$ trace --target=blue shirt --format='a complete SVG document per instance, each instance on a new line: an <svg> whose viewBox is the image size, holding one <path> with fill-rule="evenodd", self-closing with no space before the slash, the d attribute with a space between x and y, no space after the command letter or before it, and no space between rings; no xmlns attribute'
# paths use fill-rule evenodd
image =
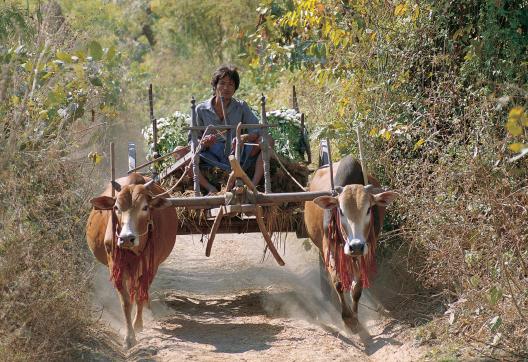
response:
<svg viewBox="0 0 528 362"><path fill-rule="evenodd" d="M227 124L236 126L240 121L244 124L258 124L259 121L246 102L232 98L230 103L225 109ZM197 126L220 125L224 125L224 123L216 113L214 109L213 101L216 99L213 97L199 104L196 108L196 112L197 116L196 120ZM248 129L243 131L243 133L251 133L260 134L259 129ZM236 130L232 130L232 135L234 136Z"/></svg>

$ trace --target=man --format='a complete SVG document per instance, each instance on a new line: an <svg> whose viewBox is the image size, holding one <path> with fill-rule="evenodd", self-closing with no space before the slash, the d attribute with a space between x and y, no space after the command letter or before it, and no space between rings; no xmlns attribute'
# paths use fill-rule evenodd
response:
<svg viewBox="0 0 528 362"><path fill-rule="evenodd" d="M258 124L258 120L249 107L246 102L232 98L240 84L240 78L237 69L230 65L223 65L214 72L211 82L213 90L213 97L199 104L196 108L196 121L198 126L219 125L231 125L236 126L240 121L244 124ZM223 131L214 131L202 138L202 150L200 154L200 168L204 169L212 167L217 167L229 172L231 171L228 158L234 143L236 129ZM252 145L245 145L242 150L240 164L245 171L254 164L255 170L252 181L256 186L260 181L263 175L263 162L259 147ZM242 141L252 143L257 142L260 135L259 129L246 129L247 134L242 135ZM200 175L200 185L210 193L219 192L203 175Z"/></svg>

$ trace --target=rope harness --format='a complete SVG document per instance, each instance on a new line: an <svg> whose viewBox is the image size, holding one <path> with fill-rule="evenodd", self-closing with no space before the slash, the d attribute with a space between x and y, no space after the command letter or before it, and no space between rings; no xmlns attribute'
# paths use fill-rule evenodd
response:
<svg viewBox="0 0 528 362"><path fill-rule="evenodd" d="M149 220L146 231L137 237L148 236L144 248L137 254L131 250L123 249L117 246L117 238L121 230L121 225L114 208L111 212L112 218L112 228L113 240L111 253L113 262L111 270L111 275L110 279L119 291L123 290L124 273L128 274L129 290L131 303L137 296L137 302L149 301L148 289L154 278L154 245L152 241L153 231L153 224L151 219Z"/></svg>
<svg viewBox="0 0 528 362"><path fill-rule="evenodd" d="M341 209L337 207L329 211L331 214L328 226L328 233L329 247L325 256L324 261L327 268L331 268L336 272L339 282L337 286L339 292L350 291L354 280L358 274L363 288L368 288L370 285L369 279L376 271L375 253L376 239L373 226L374 222L372 210L371 212L369 229L367 238L368 252L366 256L355 257L349 256L344 253L344 247L347 239L347 235L341 223Z"/></svg>

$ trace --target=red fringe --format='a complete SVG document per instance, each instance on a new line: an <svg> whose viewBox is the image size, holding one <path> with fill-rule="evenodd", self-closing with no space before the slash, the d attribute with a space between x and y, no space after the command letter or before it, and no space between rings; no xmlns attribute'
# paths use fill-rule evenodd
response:
<svg viewBox="0 0 528 362"><path fill-rule="evenodd" d="M340 217L338 208L331 209L331 216L328 228L329 248L327 252L325 263L328 268L332 255L335 259L335 269L341 285L341 291L350 291L352 287L355 272L360 272L360 278L363 288L371 287L369 279L376 273L376 262L375 258L376 250L376 239L374 234L373 215L371 211L371 217L368 237L367 238L368 252L367 256L361 256L359 259L359 271L355 266L355 262L354 258L345 254L344 251L345 239L341 230Z"/></svg>
<svg viewBox="0 0 528 362"><path fill-rule="evenodd" d="M154 276L154 249L152 240L152 230L149 224L146 246L140 255L137 255L131 251L122 249L117 246L116 236L120 231L116 214L112 211L113 233L113 241L112 260L113 262L110 279L119 291L123 291L123 279L125 271L129 277L129 286L130 302L132 303L137 294L137 302L149 301L149 287L153 280Z"/></svg>

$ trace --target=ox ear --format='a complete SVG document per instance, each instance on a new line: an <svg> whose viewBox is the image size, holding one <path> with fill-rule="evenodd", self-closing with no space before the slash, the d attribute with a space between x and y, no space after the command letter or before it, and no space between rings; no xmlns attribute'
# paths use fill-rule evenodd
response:
<svg viewBox="0 0 528 362"><path fill-rule="evenodd" d="M398 195L398 193L391 191L387 191L379 193L373 195L375 204L379 206L385 207L389 205Z"/></svg>
<svg viewBox="0 0 528 362"><path fill-rule="evenodd" d="M115 204L115 199L109 196L99 196L101 197L91 198L90 202L96 210L109 210L113 208Z"/></svg>
<svg viewBox="0 0 528 362"><path fill-rule="evenodd" d="M152 208L157 208L161 209L166 208L171 206L171 204L166 198L158 197L153 197L149 202L149 206Z"/></svg>
<svg viewBox="0 0 528 362"><path fill-rule="evenodd" d="M328 196L321 196L314 199L313 202L323 209L332 209L338 206L339 203L337 198L336 197Z"/></svg>

